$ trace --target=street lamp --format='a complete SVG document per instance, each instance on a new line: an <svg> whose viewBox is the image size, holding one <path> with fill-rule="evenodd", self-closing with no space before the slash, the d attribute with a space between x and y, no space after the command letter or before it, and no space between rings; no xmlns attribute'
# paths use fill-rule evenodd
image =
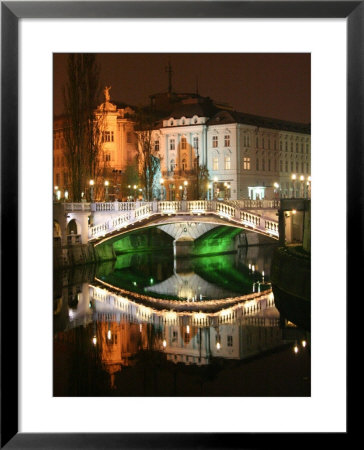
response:
<svg viewBox="0 0 364 450"><path fill-rule="evenodd" d="M212 185L209 183L207 183L207 190L208 188L207 195L207 200L211 200L211 191Z"/></svg>
<svg viewBox="0 0 364 450"><path fill-rule="evenodd" d="M164 199L164 180L162 177L160 180L161 187L161 191L160 198L162 202Z"/></svg>
<svg viewBox="0 0 364 450"><path fill-rule="evenodd" d="M181 200L182 198L182 190L183 188L181 184L179 187L180 195Z"/></svg>
<svg viewBox="0 0 364 450"><path fill-rule="evenodd" d="M89 182L90 186L90 196L91 204L94 200L94 193L93 188L94 184L94 180L90 180Z"/></svg>
<svg viewBox="0 0 364 450"><path fill-rule="evenodd" d="M304 177L302 174L300 177L300 194L301 198L304 198Z"/></svg>
<svg viewBox="0 0 364 450"><path fill-rule="evenodd" d="M274 187L274 192L276 195L277 193L280 198L279 191L279 184L276 182L275 181L273 185Z"/></svg>
<svg viewBox="0 0 364 450"><path fill-rule="evenodd" d="M188 182L186 179L184 182L183 198L183 200L187 200L187 188Z"/></svg>
<svg viewBox="0 0 364 450"><path fill-rule="evenodd" d="M135 185L133 185L134 193L134 202L136 199L136 192L137 186Z"/></svg>
<svg viewBox="0 0 364 450"><path fill-rule="evenodd" d="M307 196L310 200L311 196L311 176L308 176L307 181Z"/></svg>
<svg viewBox="0 0 364 450"><path fill-rule="evenodd" d="M197 139L196 146L196 162L197 164L196 169L197 181L196 185L197 189L197 195L196 199L199 200L199 154L198 145L198 141Z"/></svg>
<svg viewBox="0 0 364 450"><path fill-rule="evenodd" d="M105 188L105 201L108 202L109 200L108 188L109 186L109 181L105 180L104 184Z"/></svg>
<svg viewBox="0 0 364 450"><path fill-rule="evenodd" d="M293 187L293 196L291 197L295 198L295 181L297 177L296 178L296 174L292 174L291 176Z"/></svg>
<svg viewBox="0 0 364 450"><path fill-rule="evenodd" d="M218 179L216 175L213 180L214 181L213 186L213 198L216 199L217 199L217 185Z"/></svg>

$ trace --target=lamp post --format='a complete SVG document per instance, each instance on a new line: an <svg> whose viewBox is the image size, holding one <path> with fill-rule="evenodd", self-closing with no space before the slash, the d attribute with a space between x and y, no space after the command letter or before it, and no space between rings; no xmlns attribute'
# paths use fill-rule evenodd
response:
<svg viewBox="0 0 364 450"><path fill-rule="evenodd" d="M297 176L296 178L296 174L292 174L291 176L293 187L293 193L292 197L295 198L296 194L295 196L295 183Z"/></svg>
<svg viewBox="0 0 364 450"><path fill-rule="evenodd" d="M106 179L104 183L105 189L105 201L108 202L109 200L109 192L108 194L109 181L107 180Z"/></svg>
<svg viewBox="0 0 364 450"><path fill-rule="evenodd" d="M212 198L211 190L212 186L210 183L207 183L207 200L211 200Z"/></svg>
<svg viewBox="0 0 364 450"><path fill-rule="evenodd" d="M196 162L197 164L196 169L197 181L196 185L197 193L196 199L199 200L199 153L198 146L198 142L197 140L196 147Z"/></svg>
<svg viewBox="0 0 364 450"><path fill-rule="evenodd" d="M93 188L94 184L94 180L90 180L89 182L90 186L90 198L91 204L94 200L94 190Z"/></svg>
<svg viewBox="0 0 364 450"><path fill-rule="evenodd" d="M307 181L307 198L309 198L310 200L311 196L311 176L308 176Z"/></svg>
<svg viewBox="0 0 364 450"><path fill-rule="evenodd" d="M217 185L218 179L215 175L214 179L213 188L213 199L217 199Z"/></svg>
<svg viewBox="0 0 364 450"><path fill-rule="evenodd" d="M134 193L134 202L136 199L136 192L137 186L135 185L133 185Z"/></svg>
<svg viewBox="0 0 364 450"><path fill-rule="evenodd" d="M186 179L184 182L183 196L183 200L187 200L187 188L188 182Z"/></svg>
<svg viewBox="0 0 364 450"><path fill-rule="evenodd" d="M274 186L274 193L276 194L276 198L278 193L278 197L280 197L279 189L279 185L276 181L273 186Z"/></svg>
<svg viewBox="0 0 364 450"><path fill-rule="evenodd" d="M302 174L300 177L300 194L301 198L304 198L305 197L304 192L304 177Z"/></svg>
<svg viewBox="0 0 364 450"><path fill-rule="evenodd" d="M162 178L161 177L160 182L161 187L160 190L161 188L160 195L160 200L163 201L164 199L164 179Z"/></svg>
<svg viewBox="0 0 364 450"><path fill-rule="evenodd" d="M180 195L179 193L179 197L182 201L182 192L183 188L181 184L179 187Z"/></svg>

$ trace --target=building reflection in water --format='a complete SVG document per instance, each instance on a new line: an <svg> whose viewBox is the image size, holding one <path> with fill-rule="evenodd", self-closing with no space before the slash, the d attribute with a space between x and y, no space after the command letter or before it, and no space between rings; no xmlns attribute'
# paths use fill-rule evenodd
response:
<svg viewBox="0 0 364 450"><path fill-rule="evenodd" d="M175 365L203 367L220 360L232 360L241 361L282 347L287 341L278 311L274 306L274 299L271 290L261 292L226 306L225 301L221 301L205 312L194 310L180 312L172 308L160 310L153 305L142 304L97 284L85 280L92 280L95 275L89 267L90 273L84 273L67 281L63 280L55 286L54 315L55 395L82 395L82 388L74 388L75 392L67 390L66 377L78 377L73 371L82 364L83 373L89 369L94 372L96 366L99 375L95 377L93 394L85 390L84 395L106 395L104 386L116 388L115 377L125 369L137 366L146 354L153 355L154 360ZM291 334L290 341L296 341L302 337Z"/></svg>

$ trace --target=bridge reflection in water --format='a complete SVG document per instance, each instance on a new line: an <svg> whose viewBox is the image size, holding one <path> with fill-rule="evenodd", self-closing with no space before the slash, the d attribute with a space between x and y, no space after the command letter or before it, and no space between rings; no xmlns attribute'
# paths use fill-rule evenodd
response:
<svg viewBox="0 0 364 450"><path fill-rule="evenodd" d="M285 322L274 305L274 298L268 282L257 289L254 277L250 279L250 292L237 296L233 283L228 288L214 283L191 271L174 271L169 277L143 289L143 293L112 285L106 281L114 272L113 263L107 266L86 268L82 274L64 274L64 279L56 279L54 307L54 396L95 396L99 395L146 396L214 396L218 395L247 396L310 396L309 340L305 332ZM172 298L169 285L174 289L174 277L181 277L181 286L192 292L194 283L206 284L203 297L184 295L187 291L174 292L177 298ZM249 256L225 255L227 259L243 259L249 273ZM216 292L222 292L222 298L213 297ZM265 275L269 280L269 269Z"/></svg>

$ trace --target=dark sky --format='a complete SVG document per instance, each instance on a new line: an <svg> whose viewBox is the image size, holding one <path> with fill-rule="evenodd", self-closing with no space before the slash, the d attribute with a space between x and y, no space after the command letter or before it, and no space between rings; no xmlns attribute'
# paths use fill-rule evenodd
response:
<svg viewBox="0 0 364 450"><path fill-rule="evenodd" d="M198 91L200 95L209 97L214 100L230 104L238 111L297 122L309 123L311 106L311 59L308 53L281 54L275 53L268 54L226 53L177 53L173 54L163 53L134 53L114 54L106 53L97 55L101 70L101 84L111 86L110 95L112 100L135 105L149 104L149 94L168 91L168 76L165 70L169 60L173 69L172 88L174 92L196 92L196 81L198 78ZM63 109L62 96L62 87L67 81L66 67L67 54L54 54L54 114L61 114Z"/></svg>

